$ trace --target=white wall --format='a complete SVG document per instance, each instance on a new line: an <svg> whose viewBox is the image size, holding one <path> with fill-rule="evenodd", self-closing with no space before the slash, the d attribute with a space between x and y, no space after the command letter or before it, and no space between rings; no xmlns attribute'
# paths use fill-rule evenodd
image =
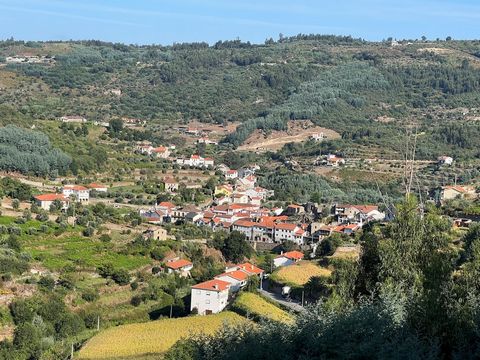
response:
<svg viewBox="0 0 480 360"><path fill-rule="evenodd" d="M226 307L228 300L228 289L220 292L207 290L196 289L191 288L191 311L196 307L199 315L205 315L207 310L209 310L213 313L217 313L222 311Z"/></svg>

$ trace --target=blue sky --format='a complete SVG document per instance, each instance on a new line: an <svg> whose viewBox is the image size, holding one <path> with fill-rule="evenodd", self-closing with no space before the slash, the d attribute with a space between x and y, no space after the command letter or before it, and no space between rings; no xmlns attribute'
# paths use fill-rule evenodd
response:
<svg viewBox="0 0 480 360"><path fill-rule="evenodd" d="M431 39L449 36L458 39L480 39L480 0L338 0L334 1L292 0L92 0L0 0L0 39L12 37L17 39L34 40L98 39L107 41L142 44L152 43L169 44L177 42L205 41L212 43L220 39L239 39L259 43L270 37L278 38L278 34L291 35L299 33L314 33L351 35L371 40L381 40L389 37L400 38L419 38L424 35Z"/></svg>

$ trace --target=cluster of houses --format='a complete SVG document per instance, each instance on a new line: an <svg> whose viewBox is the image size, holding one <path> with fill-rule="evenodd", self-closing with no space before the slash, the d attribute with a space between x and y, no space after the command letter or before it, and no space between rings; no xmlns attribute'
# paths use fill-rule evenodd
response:
<svg viewBox="0 0 480 360"><path fill-rule="evenodd" d="M80 185L66 185L61 189L61 193L53 193L41 194L34 197L36 204L41 208L47 211L49 211L55 202L60 202L62 210L68 209L69 205L72 200L85 204L88 204L90 197L90 191L103 192L108 192L108 187L104 185L96 183L91 183L87 187Z"/></svg>
<svg viewBox="0 0 480 360"><path fill-rule="evenodd" d="M256 184L257 179L255 175L256 167L234 170L228 168L222 165L216 168L223 172L228 182L216 186L214 194L215 199L207 206L201 208L190 205L180 207L168 201L161 202L153 208L146 210L140 210L140 214L146 222L157 224L183 222L192 223L198 226L209 227L213 230L237 231L245 235L246 239L253 243L268 243L272 244L290 241L300 246L315 243L334 233L352 235L370 221L381 221L385 219L385 214L379 210L378 206L370 205L335 204L332 208L328 217L328 223L307 221L303 216L311 205L290 204L285 208L276 208L270 209L262 206L263 202L274 195L273 191L261 187ZM168 177L164 179L165 192L174 193L178 190L179 183L172 178Z"/></svg>
<svg viewBox="0 0 480 360"><path fill-rule="evenodd" d="M172 146L167 147L163 146L153 147L151 144L147 143L143 143L136 145L135 150L137 153L150 156L154 156L158 158L164 159L168 159L171 153L171 150L174 150L175 147L172 148Z"/></svg>
<svg viewBox="0 0 480 360"><path fill-rule="evenodd" d="M201 156L197 154L193 154L188 158L177 158L175 162L178 165L183 166L187 166L197 168L213 168L214 166L214 160L211 158L204 158Z"/></svg>
<svg viewBox="0 0 480 360"><path fill-rule="evenodd" d="M23 56L9 56L5 58L5 62L8 64L44 64L48 65L56 63L55 62L55 57L53 56L43 56L29 55L25 55Z"/></svg>

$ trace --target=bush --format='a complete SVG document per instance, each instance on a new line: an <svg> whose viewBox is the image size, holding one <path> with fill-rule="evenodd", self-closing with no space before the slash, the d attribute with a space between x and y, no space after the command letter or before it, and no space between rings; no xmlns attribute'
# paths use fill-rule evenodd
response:
<svg viewBox="0 0 480 360"><path fill-rule="evenodd" d="M125 285L129 284L130 280L130 275L128 271L124 269L118 269L114 271L114 272L111 276L114 281L118 284L121 285Z"/></svg>
<svg viewBox="0 0 480 360"><path fill-rule="evenodd" d="M143 300L142 301L142 296L138 295L136 295L131 298L130 304L136 307L140 305L141 304Z"/></svg>
<svg viewBox="0 0 480 360"><path fill-rule="evenodd" d="M91 302L96 301L99 297L99 295L96 289L88 289L83 292L81 296L84 301Z"/></svg>
<svg viewBox="0 0 480 360"><path fill-rule="evenodd" d="M105 243L107 243L111 241L111 237L107 234L102 234L99 239L101 239L99 240Z"/></svg>

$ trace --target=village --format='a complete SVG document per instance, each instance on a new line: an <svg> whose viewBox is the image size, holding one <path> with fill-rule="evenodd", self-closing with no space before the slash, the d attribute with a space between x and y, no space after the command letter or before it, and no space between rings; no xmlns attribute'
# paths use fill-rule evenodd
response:
<svg viewBox="0 0 480 360"><path fill-rule="evenodd" d="M186 203L179 206L171 201L158 201L149 207L138 205L136 209L144 228L142 236L146 239L162 242L175 237L166 230L182 224L192 225L211 232L238 233L257 251L275 254L265 270L248 261L241 263L227 263L224 272L210 279L191 286L190 312L202 315L217 313L223 310L235 299L235 295L254 278L258 280L259 290L281 304L287 298L294 306L300 303L289 298L290 286L270 288L263 286L272 270L282 267L291 266L314 258L318 248L324 239L337 235L350 240L344 241L345 245L337 248L338 252L358 253L358 248L355 244L355 235L371 222L378 223L389 221L392 217L391 209L381 204L347 204L289 203L282 207L271 206L275 191L258 186L256 173L262 169L256 163L234 170L223 164L216 165L213 159L193 153L188 157L175 157L175 145L155 146L141 141L132 149L135 153L149 158L153 161L167 161L185 171L215 171L222 180L209 191L211 196L200 204ZM65 212L77 203L86 206L91 202L108 201L109 192L115 189L99 183L82 184L65 184L54 193L39 194L34 197L36 206L47 212L54 208ZM447 185L440 188L431 199L440 203L458 198L475 199L477 195L474 186ZM164 259L164 271L188 278L195 264L183 255L174 255ZM180 174L172 174L160 178L161 193L174 198L181 188L186 186L181 179ZM321 161L323 166L342 167L346 160L335 155L327 155ZM453 219L457 226L469 226L471 219ZM438 162L451 164L451 157L441 157ZM186 185L199 190L206 185ZM128 205L115 202L115 206L123 207ZM206 245L208 239L197 239ZM201 141L206 142L208 138L202 137Z"/></svg>

